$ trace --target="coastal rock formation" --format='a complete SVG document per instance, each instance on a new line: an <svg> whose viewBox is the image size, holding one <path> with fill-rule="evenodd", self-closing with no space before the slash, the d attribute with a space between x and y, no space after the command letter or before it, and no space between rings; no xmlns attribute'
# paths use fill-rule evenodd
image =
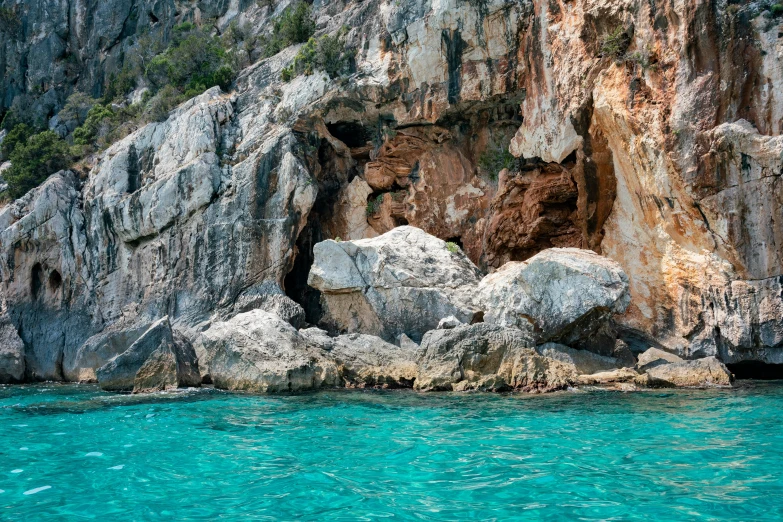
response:
<svg viewBox="0 0 783 522"><path fill-rule="evenodd" d="M575 367L578 374L582 375L593 374L611 371L622 367L622 363L617 359L593 353L586 350L580 350L549 342L536 347L536 351L541 355Z"/></svg>
<svg viewBox="0 0 783 522"><path fill-rule="evenodd" d="M534 342L531 336L517 328L506 328L485 323L473 324L445 330L434 330L427 333L422 341L421 348L423 353L417 378L413 386L419 390L452 390L456 391L475 390L498 391L516 390L531 391L550 391L564 388L575 382L578 372L575 365L540 355L533 347Z"/></svg>
<svg viewBox="0 0 783 522"><path fill-rule="evenodd" d="M208 362L210 378L216 387L229 390L242 390L258 392L293 392L314 389L324 386L335 386L338 382L337 366L325 357L319 349L309 345L293 326L276 315L259 310L239 314L228 321L216 323L200 335L204 351L199 358Z"/></svg>
<svg viewBox="0 0 783 522"><path fill-rule="evenodd" d="M275 311L296 327L318 323L333 333L358 331L408 346L405 335L418 343L449 314L466 323L483 320L537 330L533 345L550 340L610 356L621 345L638 354L654 347L688 360L713 356L724 362L783 363L783 227L781 218L783 147L782 19L766 3L654 3L632 0L433 2L367 0L312 4L317 37L340 34L341 48L353 50L345 74L334 78L320 69L282 81L281 74L301 49L295 44L262 60L262 49L249 49L249 62L226 93L215 86L66 171L58 172L19 200L0 204L0 288L5 313L24 344L24 380L94 380L96 367L114 357L143 328L164 316L197 346L204 332L258 309ZM147 39L165 46L179 23L192 22L226 38L231 24L249 23L251 36L268 35L288 2L129 0L53 2L35 0L5 4L0 27L0 112L21 107L43 126L65 136L75 122L59 111L72 91L103 97L130 57L141 56ZM554 249L579 249L571 261L538 263ZM526 308L509 297L525 294L547 306ZM415 227L440 239L401 241ZM479 270L491 273L483 284L487 311L479 303ZM537 274L504 298L505 283ZM144 77L121 105L143 98ZM598 272L582 269L585 258L600 260Z"/></svg>
<svg viewBox="0 0 783 522"><path fill-rule="evenodd" d="M546 250L524 262L509 262L482 280L479 286L480 295L485 307L484 321L506 327L515 327L533 331L539 342L554 341L569 345L590 337L610 319L612 315L624 312L629 302L628 279L618 263L589 251L570 248Z"/></svg>
<svg viewBox="0 0 783 522"><path fill-rule="evenodd" d="M445 242L417 228L403 225L375 238L344 242L326 241L315 245L313 266L308 277L308 284L320 291L324 312L322 322L327 328L341 332L355 332L375 335L394 343L403 334L418 342L427 331L437 328L441 319L452 316L465 323L470 323L480 311L475 292L481 273L459 249L450 249Z"/></svg>
<svg viewBox="0 0 783 522"><path fill-rule="evenodd" d="M24 380L25 361L24 356L24 345L12 323L6 319L0 319L0 384L18 383Z"/></svg>
<svg viewBox="0 0 783 522"><path fill-rule="evenodd" d="M684 360L677 355L655 348L651 348L638 356L636 367L639 371L645 371L659 365L671 363L681 362Z"/></svg>
<svg viewBox="0 0 783 522"><path fill-rule="evenodd" d="M199 387L201 382L196 355L190 343L184 338L172 330L168 317L164 317L150 326L129 348L98 369L96 373L99 385L104 389L114 391L131 391L135 393L146 393L184 387Z"/></svg>
<svg viewBox="0 0 783 522"><path fill-rule="evenodd" d="M334 361L344 387L357 387L410 388L417 376L417 363L420 353L418 346L396 346L385 342L377 337L363 334L348 334L330 338L324 330L309 328L299 332L308 342L326 352L328 358Z"/></svg>
<svg viewBox="0 0 783 522"><path fill-rule="evenodd" d="M732 375L728 370L725 365L713 356L694 360L674 362L658 365L647 369L644 375L637 377L636 382L643 385L653 387L695 387L730 386L732 379Z"/></svg>

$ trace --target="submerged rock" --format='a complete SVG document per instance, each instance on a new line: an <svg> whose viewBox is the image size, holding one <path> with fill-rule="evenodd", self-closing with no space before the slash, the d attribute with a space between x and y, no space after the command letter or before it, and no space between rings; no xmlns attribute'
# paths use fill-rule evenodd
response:
<svg viewBox="0 0 783 522"><path fill-rule="evenodd" d="M464 323L470 323L480 311L475 294L481 273L459 249L450 250L445 242L417 228L403 225L375 238L340 242L328 240L317 244L314 249L314 261L307 283L320 291L324 314L322 322L328 329L343 332L374 334L392 343L404 334L418 342L427 331L437 328L441 319L451 316Z"/></svg>
<svg viewBox="0 0 783 522"><path fill-rule="evenodd" d="M729 386L733 378L726 366L714 357L707 357L701 359L666 363L648 369L645 374L638 377L636 381L639 384L652 387L698 387Z"/></svg>
<svg viewBox="0 0 783 522"><path fill-rule="evenodd" d="M578 373L575 365L543 356L535 351L532 337L522 330L484 323L466 325L446 330L432 330L425 335L421 345L422 355L418 375L414 387L419 390L476 390L499 391L507 390L546 391L562 389L575 382Z"/></svg>
<svg viewBox="0 0 783 522"><path fill-rule="evenodd" d="M593 334L614 314L624 312L629 303L628 279L618 263L589 251L571 248L555 248L543 251L524 262L509 262L482 280L479 289L485 309L484 321L502 326L532 329L538 342L555 341L564 344L572 344Z"/></svg>
<svg viewBox="0 0 783 522"><path fill-rule="evenodd" d="M24 344L12 323L5 317L0 320L0 384L17 383L22 382L24 378L25 368L25 361Z"/></svg>
<svg viewBox="0 0 783 522"><path fill-rule="evenodd" d="M172 330L167 316L154 323L125 351L97 370L97 378L100 386L104 389L114 391L131 391L135 393L142 393L172 389L182 387L199 386L201 382L196 355L192 346L185 338Z"/></svg>

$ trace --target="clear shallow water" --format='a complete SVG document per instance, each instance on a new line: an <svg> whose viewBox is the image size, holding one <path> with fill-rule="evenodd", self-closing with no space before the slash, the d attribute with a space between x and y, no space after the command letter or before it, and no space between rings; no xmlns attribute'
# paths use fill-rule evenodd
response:
<svg viewBox="0 0 783 522"><path fill-rule="evenodd" d="M146 397L110 395L93 387L47 385L0 388L0 520L92 519L107 520L381 520L510 520L514 519L767 520L783 519L783 382L725 391L674 391L625 394L613 392L568 393L540 396L473 394L418 394L410 392L334 392L282 397L236 395L213 391Z"/></svg>

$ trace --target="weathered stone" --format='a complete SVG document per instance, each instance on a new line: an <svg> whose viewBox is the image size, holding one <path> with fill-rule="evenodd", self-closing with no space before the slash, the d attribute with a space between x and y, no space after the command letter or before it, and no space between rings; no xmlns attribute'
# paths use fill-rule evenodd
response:
<svg viewBox="0 0 783 522"><path fill-rule="evenodd" d="M335 363L326 357L320 348L310 345L294 327L276 315L259 310L239 314L228 321L215 323L201 334L201 341L209 358L210 378L217 388L232 390L242 390L267 393L292 392L315 389L325 386L336 386L339 382L338 370Z"/></svg>
<svg viewBox="0 0 783 522"><path fill-rule="evenodd" d="M536 347L536 351L541 355L575 367L578 374L592 374L614 370L620 367L620 363L617 359L600 355L584 350L579 350L555 343L546 343Z"/></svg>
<svg viewBox="0 0 783 522"><path fill-rule="evenodd" d="M5 317L0 320L0 384L17 383L23 381L25 368L24 345L12 323Z"/></svg>
<svg viewBox="0 0 783 522"><path fill-rule="evenodd" d="M145 393L183 387L199 386L201 382L196 355L190 343L183 337L172 330L167 316L154 323L126 350L98 369L96 373L99 385L104 389L114 391L131 391L135 393Z"/></svg>
<svg viewBox="0 0 783 522"><path fill-rule="evenodd" d="M440 320L437 326L437 329L451 329L461 325L466 324L453 316L449 316Z"/></svg>
<svg viewBox="0 0 783 522"><path fill-rule="evenodd" d="M301 331L302 336L310 343L327 352L330 359L334 361L344 386L349 387L373 387L396 388L411 387L417 375L417 362L420 352L417 346L413 348L405 346L398 347L373 336L361 334L349 334L330 338L326 332L317 328L310 328Z"/></svg>
<svg viewBox="0 0 783 522"><path fill-rule="evenodd" d="M594 333L614 314L623 312L629 303L628 278L617 263L588 251L569 248L545 250L525 262L510 262L482 280L479 289L485 308L484 321L502 326L533 329L540 342L553 341L568 344L587 338Z"/></svg>
<svg viewBox="0 0 783 522"><path fill-rule="evenodd" d="M304 326L305 322L305 312L302 306L283 294L271 294L261 291L257 292L246 292L239 296L234 306L234 313L242 313L257 309L276 314L279 317L298 329Z"/></svg>
<svg viewBox="0 0 783 522"><path fill-rule="evenodd" d="M708 357L700 359L668 363L648 368L645 373L636 379L637 384L653 387L697 387L730 386L732 379L732 375L723 363L714 357Z"/></svg>
<svg viewBox="0 0 783 522"><path fill-rule="evenodd" d="M402 226L375 238L355 241L324 241L314 247L314 262L308 278L308 284L321 291L324 314L322 322L328 329L344 332L366 333L394 342L402 332L415 341L421 339L425 332L436 328L442 318L452 316L468 324L480 310L474 296L480 273L460 250L450 251L445 242L413 227Z"/></svg>
<svg viewBox="0 0 783 522"><path fill-rule="evenodd" d="M75 382L97 382L97 377L96 371L115 357L123 353L143 334L150 328L152 322L144 322L127 324L123 321L119 321L100 333L91 337L75 350L66 345L63 362L63 376L65 380Z"/></svg>
<svg viewBox="0 0 783 522"><path fill-rule="evenodd" d="M533 348L533 339L522 330L483 323L466 325L447 330L433 330L425 335L421 345L423 354L414 388L421 390L480 390L501 391L505 390L550 391L564 388L575 382L578 373L574 365L542 356Z"/></svg>
<svg viewBox="0 0 783 522"><path fill-rule="evenodd" d="M640 372L644 372L656 366L663 364L674 363L683 361L683 359L676 355L657 348L653 347L640 354L637 361L636 367Z"/></svg>
<svg viewBox="0 0 783 522"><path fill-rule="evenodd" d="M588 374L579 375L577 379L579 385L604 385L620 383L625 383L633 381L639 377L639 374L631 368L619 368L617 369L609 370Z"/></svg>

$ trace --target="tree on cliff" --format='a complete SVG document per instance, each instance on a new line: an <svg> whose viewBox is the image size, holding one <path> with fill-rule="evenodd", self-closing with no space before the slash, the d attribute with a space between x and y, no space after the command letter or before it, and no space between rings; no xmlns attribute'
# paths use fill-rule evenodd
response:
<svg viewBox="0 0 783 522"><path fill-rule="evenodd" d="M3 173L3 177L8 184L8 194L15 199L25 195L28 191L37 186L51 174L68 167L71 161L70 147L52 131L46 131L30 136L24 140L17 143L10 155L11 167Z"/></svg>

